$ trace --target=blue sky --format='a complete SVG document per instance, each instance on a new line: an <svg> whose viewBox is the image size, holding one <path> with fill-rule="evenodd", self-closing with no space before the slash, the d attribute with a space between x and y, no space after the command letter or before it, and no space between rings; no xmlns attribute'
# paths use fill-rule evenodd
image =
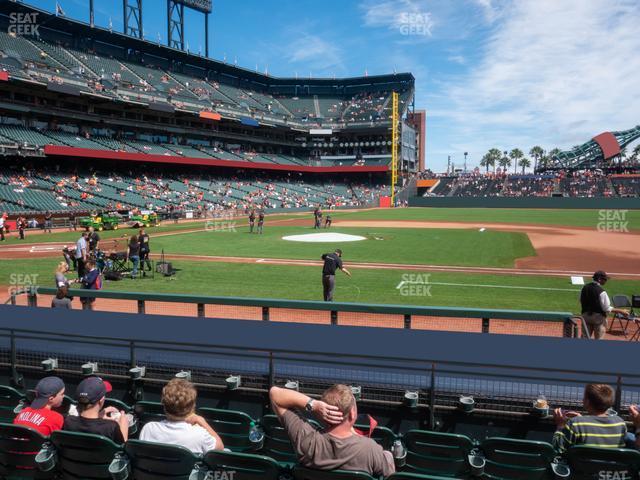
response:
<svg viewBox="0 0 640 480"><path fill-rule="evenodd" d="M210 57L247 67L276 76L290 76L339 77L409 71L416 77L416 108L427 110L427 165L438 171L445 170L449 154L457 165L462 164L464 151L469 152L469 164L474 166L491 146L506 150L517 147L527 152L536 143L546 149L572 147L604 131L626 130L640 123L640 33L640 3L636 0L343 0L213 0L214 8L210 21ZM166 0L143 0L145 38L166 43ZM122 30L122 0L96 0L96 24ZM192 52L204 51L203 14L187 12L185 38ZM88 0L58 0L67 16L88 22ZM53 12L56 0L27 0L32 4Z"/></svg>

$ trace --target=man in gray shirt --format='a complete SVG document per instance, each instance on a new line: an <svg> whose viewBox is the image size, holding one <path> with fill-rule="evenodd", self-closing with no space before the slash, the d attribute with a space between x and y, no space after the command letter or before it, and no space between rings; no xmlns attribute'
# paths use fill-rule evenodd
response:
<svg viewBox="0 0 640 480"><path fill-rule="evenodd" d="M78 279L82 278L86 272L85 271L85 264L88 258L88 243L87 245L88 232L83 232L81 236L78 240L76 244L75 256L77 265Z"/></svg>
<svg viewBox="0 0 640 480"><path fill-rule="evenodd" d="M387 476L395 472L393 456L390 452L386 451L372 439L360 435L353 429L357 416L357 408L355 399L349 386L343 385L334 385L325 391L320 400L314 400L296 391L276 387L272 387L270 391L271 406L285 429L297 454L299 462L302 466L320 470L339 470L362 471L374 476ZM326 425L322 432L317 431L311 424L300 417L295 410L311 412Z"/></svg>

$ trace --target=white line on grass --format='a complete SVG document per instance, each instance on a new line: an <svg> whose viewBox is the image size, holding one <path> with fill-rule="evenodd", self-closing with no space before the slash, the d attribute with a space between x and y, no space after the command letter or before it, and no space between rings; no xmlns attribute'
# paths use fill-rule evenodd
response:
<svg viewBox="0 0 640 480"><path fill-rule="evenodd" d="M518 289L552 291L557 291L578 292L581 290L575 289L562 288L542 287L514 286L504 285L473 284L442 282L418 282L402 281L397 285L396 289L400 289L403 285L408 284L432 285L453 286L489 288Z"/></svg>

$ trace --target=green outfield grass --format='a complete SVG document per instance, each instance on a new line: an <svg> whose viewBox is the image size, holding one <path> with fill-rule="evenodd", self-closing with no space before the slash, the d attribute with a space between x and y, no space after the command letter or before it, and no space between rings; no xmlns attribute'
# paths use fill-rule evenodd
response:
<svg viewBox="0 0 640 480"><path fill-rule="evenodd" d="M339 248L343 249L345 261L468 266L512 267L516 258L536 255L526 234L511 232L480 231L476 230L365 228L334 228L330 231L363 236L368 240L339 243L307 243L282 240L282 236L315 233L311 227L298 227L266 226L264 235L249 234L247 227L239 222L232 230L210 231L163 237L152 240L152 247L156 253L162 249L168 253L263 258L320 259L321 254Z"/></svg>
<svg viewBox="0 0 640 480"><path fill-rule="evenodd" d="M315 233L311 226L311 215L268 215L264 235L249 234L246 218L206 225L202 222L172 224L149 229L153 253L182 254L262 258L319 259L322 253L342 247L346 266L352 262L501 267L513 267L515 259L535 254L527 236L522 233L472 229L340 228L336 226L331 231L366 236L366 241L343 243L303 243L283 241L280 237L291 234ZM566 311L575 312L578 308L579 287L570 286L569 278L537 276L491 275L437 272L419 280L428 282L428 296L425 289L402 288L401 282L414 281L417 271L355 269L353 279L339 274L334 300L351 302ZM320 267L280 266L258 263L222 263L177 259L173 264L180 270L174 279L160 278L105 283L105 288L110 290L226 296L321 300ZM410 209L333 212L334 219L466 221L480 223L499 222L585 226L595 228L599 219L597 210L441 209ZM24 284L24 274L37 274L37 284L53 286L53 270L61 257L0 261L0 286ZM28 235L27 242L75 242L80 233L64 231L48 235ZM613 280L606 287L611 294L640 294L640 281ZM309 226L274 225L275 221L290 218L309 219ZM136 229L100 232L103 239L133 235ZM640 211L626 213L630 228L640 227ZM19 240L11 239L6 243L19 244ZM176 233L161 237L158 233Z"/></svg>
<svg viewBox="0 0 640 480"><path fill-rule="evenodd" d="M337 220L341 219L358 220L409 220L432 221L471 222L529 224L539 224L587 227L596 229L599 222L603 220L600 215L607 215L599 210L541 209L502 209L480 208L418 208L380 209L358 212L336 212L333 217ZM640 230L640 210L629 210L624 214L629 222L628 229Z"/></svg>
<svg viewBox="0 0 640 480"><path fill-rule="evenodd" d="M376 270L352 269L353 277L337 274L335 301L371 303L516 309L576 312L579 308L578 299L580 287L572 286L567 278L536 276L490 275L436 272L421 278L414 277L422 272L395 270ZM105 282L104 288L108 290L202 295L322 300L322 292L320 267L314 267L180 261L174 263L179 270L174 278L159 277L134 280L128 279L117 282ZM0 261L0 284L5 286L26 275L36 274L38 285L53 286L53 271L56 262L51 259L34 259L18 263ZM606 287L611 296L617 294L629 295L640 292L640 281L611 280ZM427 282L428 288L397 288L402 281ZM8 295L2 292L0 299L5 300Z"/></svg>

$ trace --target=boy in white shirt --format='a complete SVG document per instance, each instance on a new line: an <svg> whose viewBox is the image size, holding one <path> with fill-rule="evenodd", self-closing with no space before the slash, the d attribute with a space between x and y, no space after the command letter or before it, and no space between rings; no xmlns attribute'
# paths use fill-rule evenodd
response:
<svg viewBox="0 0 640 480"><path fill-rule="evenodd" d="M197 392L192 383L182 379L173 379L163 388L161 401L165 410L166 419L159 422L151 422L145 425L140 434L140 440L167 444L179 445L199 454L203 454L210 450L223 450L224 446L220 437L204 418L195 414Z"/></svg>

